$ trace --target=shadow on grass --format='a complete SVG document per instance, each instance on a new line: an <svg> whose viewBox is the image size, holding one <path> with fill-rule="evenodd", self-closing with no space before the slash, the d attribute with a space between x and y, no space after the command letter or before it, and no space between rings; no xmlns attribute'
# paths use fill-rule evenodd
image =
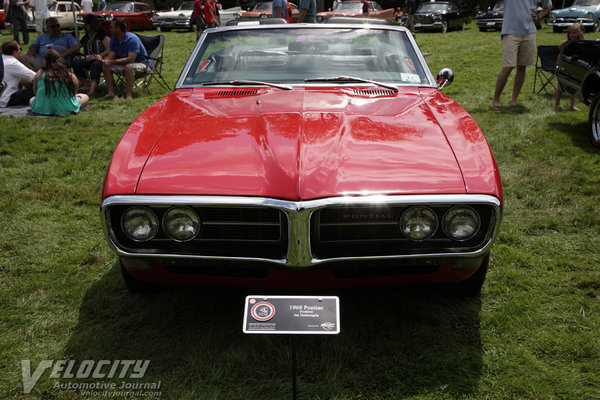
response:
<svg viewBox="0 0 600 400"><path fill-rule="evenodd" d="M588 153L598 153L598 149L593 146L590 142L588 135L589 126L587 122L581 123L573 124L561 122L554 122L553 120L552 124L553 128L563 132L571 138L573 144L582 149Z"/></svg>
<svg viewBox="0 0 600 400"><path fill-rule="evenodd" d="M78 324L65 349L65 355L75 360L118 360L137 359L152 360L143 382L161 381L162 398L193 399L291 399L291 337L278 335L244 335L241 330L245 295L266 293L258 290L211 288L173 288L151 295L133 295L125 291L117 264L103 278L90 287L80 308ZM341 314L341 334L334 336L296 336L298 379L298 398L354 398L383 399L436 394L464 395L475 391L481 372L480 298L461 298L437 294L434 288L411 288L346 289L322 294L334 294L340 296Z"/></svg>

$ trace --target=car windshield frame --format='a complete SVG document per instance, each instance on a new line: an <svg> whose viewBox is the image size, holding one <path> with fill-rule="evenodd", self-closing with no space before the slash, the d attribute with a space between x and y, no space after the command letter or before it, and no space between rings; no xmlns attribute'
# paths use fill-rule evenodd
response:
<svg viewBox="0 0 600 400"><path fill-rule="evenodd" d="M108 4L106 9L104 11L125 12L132 12L134 8L132 3L128 2L115 2L117 3Z"/></svg>
<svg viewBox="0 0 600 400"><path fill-rule="evenodd" d="M212 82L222 82L243 81L255 81L270 84L304 87L317 86L374 86L370 83L351 81L304 81L308 79L333 78L345 75L395 86L437 87L426 61L409 31L403 27L380 25L344 24L325 24L308 27L282 24L257 26L233 26L205 30L202 34L186 63L174 89L205 87ZM373 69L382 59L386 68ZM259 43L254 47L248 46L244 40ZM340 40L327 38L326 30ZM240 41L232 45L226 45L233 39ZM265 33L264 38L259 37L258 30ZM374 42L380 50L373 50ZM276 37L277 43L268 43ZM324 56L330 61L323 64ZM329 48L331 42L337 47ZM239 64L247 69L239 69Z"/></svg>
<svg viewBox="0 0 600 400"><path fill-rule="evenodd" d="M194 3L193 1L186 1L181 4L177 10L178 11L193 11Z"/></svg>
<svg viewBox="0 0 600 400"><path fill-rule="evenodd" d="M416 12L429 12L442 13L449 10L450 8L450 4L446 3L428 2L426 3L421 3L418 8Z"/></svg>

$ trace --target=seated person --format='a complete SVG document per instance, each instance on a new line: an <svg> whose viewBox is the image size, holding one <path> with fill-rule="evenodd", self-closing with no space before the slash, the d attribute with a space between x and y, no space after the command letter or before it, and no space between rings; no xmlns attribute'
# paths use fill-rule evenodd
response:
<svg viewBox="0 0 600 400"><path fill-rule="evenodd" d="M86 70L89 69L90 73L90 79L91 83L89 87L88 95L93 95L100 80L102 69L102 59L108 55L109 49L110 38L104 30L95 15L89 14L84 16L84 25L87 33L81 40L79 47L83 49L85 58L77 58L73 60L72 64L75 74L81 82L87 80L87 74Z"/></svg>
<svg viewBox="0 0 600 400"><path fill-rule="evenodd" d="M126 30L127 26L125 21L121 19L116 19L111 21L110 28L112 35L110 42L110 50L108 56L102 61L103 67L103 72L108 88L106 98L113 98L115 94L113 72L120 73L125 75L126 99L133 99L132 95L135 73L137 71L146 71L148 67L146 64L147 53L143 45L138 36Z"/></svg>
<svg viewBox="0 0 600 400"><path fill-rule="evenodd" d="M36 114L65 116L74 113L78 113L81 107L87 105L89 98L86 94L76 94L78 89L78 81L75 75L69 71L58 51L54 49L49 49L45 54L45 62L46 66L39 70L35 76L33 83L33 89L36 95L31 101L32 107L31 111Z"/></svg>
<svg viewBox="0 0 600 400"><path fill-rule="evenodd" d="M46 20L46 27L48 32L37 36L33 43L29 48L27 55L22 58L22 62L32 70L36 71L45 66L44 54L48 49L52 48L58 51L61 57L65 58L78 52L79 48L79 44L72 34L62 33L60 25L56 18L51 17Z"/></svg>
<svg viewBox="0 0 600 400"><path fill-rule="evenodd" d="M14 40L10 40L2 43L2 60L4 67L4 76L3 81L7 84L5 89L0 97L0 107L14 106L19 105L28 105L30 98L35 95L31 86L20 89L21 84L31 84L36 74L19 61L21 50L20 44Z"/></svg>

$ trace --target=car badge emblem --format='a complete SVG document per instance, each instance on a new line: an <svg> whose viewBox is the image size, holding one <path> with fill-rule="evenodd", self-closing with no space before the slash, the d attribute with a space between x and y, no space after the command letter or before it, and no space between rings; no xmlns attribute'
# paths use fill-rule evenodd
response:
<svg viewBox="0 0 600 400"><path fill-rule="evenodd" d="M254 319L261 322L267 321L271 319L275 314L275 307L271 303L267 302L257 302L251 309L251 314Z"/></svg>

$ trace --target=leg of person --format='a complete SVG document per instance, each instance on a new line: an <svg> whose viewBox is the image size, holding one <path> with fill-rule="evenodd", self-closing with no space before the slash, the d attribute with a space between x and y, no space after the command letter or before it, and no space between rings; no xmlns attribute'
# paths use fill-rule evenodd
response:
<svg viewBox="0 0 600 400"><path fill-rule="evenodd" d="M89 68L89 63L85 59L81 58L77 58L72 61L72 67L75 74L80 81L81 82L88 79L87 75L86 68Z"/></svg>
<svg viewBox="0 0 600 400"><path fill-rule="evenodd" d="M29 100L35 96L35 94L31 86L14 93L10 98L7 106L15 106L30 105Z"/></svg>
<svg viewBox="0 0 600 400"><path fill-rule="evenodd" d="M516 64L516 59L518 48L518 42L515 37L518 35L503 35L502 40L502 68L497 78L492 106L494 108L500 107L500 98L506 84L508 78L513 69Z"/></svg>
<svg viewBox="0 0 600 400"><path fill-rule="evenodd" d="M81 109L85 108L89 101L89 95L79 93L75 95L76 98L80 104L80 109Z"/></svg>
<svg viewBox="0 0 600 400"><path fill-rule="evenodd" d="M114 87L114 80L113 73L111 69L111 66L107 66L104 64L102 64L102 71L106 81L107 87L107 93L106 98L112 98L115 96Z"/></svg>
<svg viewBox="0 0 600 400"><path fill-rule="evenodd" d="M126 64L124 67L125 82L126 94L126 98L129 99L133 99L132 90L133 92L134 76L134 71L131 64Z"/></svg>
<svg viewBox="0 0 600 400"><path fill-rule="evenodd" d="M99 61L93 61L89 67L90 69L90 89L88 93L90 95L94 94L97 87L100 81L101 76L102 72L102 63Z"/></svg>
<svg viewBox="0 0 600 400"><path fill-rule="evenodd" d="M516 62L517 64L517 68L512 95L510 103L511 107L515 105L521 89L525 80L526 72L526 67L534 65L535 57L535 33L527 35L516 35L519 43L518 45L517 58Z"/></svg>
<svg viewBox="0 0 600 400"><path fill-rule="evenodd" d="M26 20L24 19L22 20L21 21L21 29L23 37L23 41L25 45L29 44L29 33Z"/></svg>
<svg viewBox="0 0 600 400"><path fill-rule="evenodd" d="M560 99L562 95L562 92L559 86L559 88L556 89L555 94L555 109L560 109Z"/></svg>
<svg viewBox="0 0 600 400"><path fill-rule="evenodd" d="M18 41L16 42L20 43L19 36L20 26L18 20L19 19L14 18L11 22L13 33L13 40Z"/></svg>
<svg viewBox="0 0 600 400"><path fill-rule="evenodd" d="M575 106L575 98L574 96L570 96L570 109L573 111L580 111L580 109L579 108Z"/></svg>

